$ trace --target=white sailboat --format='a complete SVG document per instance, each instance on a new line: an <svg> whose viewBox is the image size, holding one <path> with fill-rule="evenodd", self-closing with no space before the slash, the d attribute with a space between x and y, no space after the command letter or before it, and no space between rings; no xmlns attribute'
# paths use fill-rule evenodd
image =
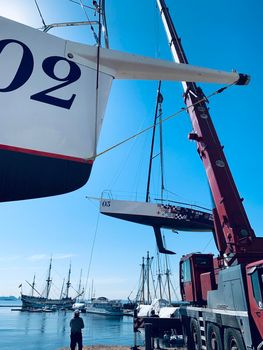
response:
<svg viewBox="0 0 263 350"><path fill-rule="evenodd" d="M103 48L99 39L98 46L90 46L62 39L46 32L51 26L45 26L43 32L0 16L0 77L0 100L2 108L0 115L0 148L1 176L0 201L8 201L44 197L72 191L84 185L88 180L96 154L96 149L111 86L114 79L167 80L247 84L248 76L234 72L226 72L149 58ZM100 25L103 20L104 9L94 8L99 15Z"/></svg>

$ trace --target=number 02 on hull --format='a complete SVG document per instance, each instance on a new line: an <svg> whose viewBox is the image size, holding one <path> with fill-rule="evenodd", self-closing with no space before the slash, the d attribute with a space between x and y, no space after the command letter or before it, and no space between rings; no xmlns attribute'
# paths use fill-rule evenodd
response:
<svg viewBox="0 0 263 350"><path fill-rule="evenodd" d="M0 201L9 201L36 198L60 194L72 191L84 185L88 180L96 153L96 147L113 78L120 79L177 80L229 83L240 81L240 75L235 72L230 73L137 56L108 49L100 48L99 61L98 65L98 48L64 40L0 16L0 101L1 105L0 118ZM242 78L245 83L248 79Z"/></svg>
<svg viewBox="0 0 263 350"><path fill-rule="evenodd" d="M66 53L67 41L39 31L4 18L0 18L0 99L1 103L0 124L0 201L8 201L43 197L65 193L76 189L84 185L88 180L91 170L106 100L111 85L112 77L100 73L100 80L101 92L99 96L97 115L95 101L96 72L91 68L76 63L69 59Z"/></svg>

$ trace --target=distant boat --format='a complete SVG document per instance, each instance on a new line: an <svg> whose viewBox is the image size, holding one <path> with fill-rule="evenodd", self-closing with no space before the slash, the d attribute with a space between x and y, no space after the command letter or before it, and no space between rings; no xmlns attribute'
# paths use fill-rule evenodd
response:
<svg viewBox="0 0 263 350"><path fill-rule="evenodd" d="M45 290L42 294L38 292L35 286L35 275L32 284L26 282L31 286L32 290L31 295L21 294L22 310L26 310L33 311L37 310L41 311L41 310L46 312L49 311L55 311L61 309L72 309L73 304L76 302L76 298L69 297L69 289L71 284L70 280L71 270L71 265L69 269L68 276L66 286L66 290L63 295L63 286L61 293L60 298L56 299L49 298L52 280L51 277L52 259L51 257L48 272L48 277L47 277ZM35 291L39 296L33 296Z"/></svg>
<svg viewBox="0 0 263 350"><path fill-rule="evenodd" d="M123 306L122 306L121 302L114 300L110 300L105 297L99 297L97 298L92 300L86 304L86 311L87 313L98 314L108 316L123 316L124 314Z"/></svg>
<svg viewBox="0 0 263 350"><path fill-rule="evenodd" d="M78 310L83 313L86 313L86 304L83 300L83 302L76 302L72 305L72 309L74 310Z"/></svg>

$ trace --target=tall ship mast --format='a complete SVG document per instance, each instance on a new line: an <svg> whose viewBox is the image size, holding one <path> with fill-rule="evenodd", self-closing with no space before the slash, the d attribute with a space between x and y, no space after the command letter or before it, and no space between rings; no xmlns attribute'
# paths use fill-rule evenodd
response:
<svg viewBox="0 0 263 350"><path fill-rule="evenodd" d="M50 291L52 279L51 278L51 273L52 263L52 259L51 257L48 271L48 276L46 282L46 299L48 299Z"/></svg>
<svg viewBox="0 0 263 350"><path fill-rule="evenodd" d="M69 294L69 289L71 285L70 279L71 273L71 263L69 269L68 273L68 277L66 285L66 289L65 298L68 298Z"/></svg>
<svg viewBox="0 0 263 350"><path fill-rule="evenodd" d="M71 263L69 268L67 281L66 284L66 289L65 296L63 296L63 291L64 281L63 279L63 284L60 295L60 298L56 299L54 298L50 298L50 293L52 285L52 279L51 275L52 267L52 259L51 257L48 269L48 275L46 281L46 285L42 294L35 287L35 275L32 284L26 282L31 286L32 290L31 295L21 294L22 309L27 310L31 310L47 308L56 309L72 309L72 305L75 303L76 299L69 296L69 289L71 285L70 279L71 273ZM34 290L38 296L32 295Z"/></svg>

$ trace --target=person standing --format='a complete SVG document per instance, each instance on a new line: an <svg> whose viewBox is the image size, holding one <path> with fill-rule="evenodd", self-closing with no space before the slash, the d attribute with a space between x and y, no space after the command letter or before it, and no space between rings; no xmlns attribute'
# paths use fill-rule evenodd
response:
<svg viewBox="0 0 263 350"><path fill-rule="evenodd" d="M152 327L152 346L153 350L155 347L154 345L156 339L156 349L160 349L159 340L159 329L158 324L157 322L153 322ZM159 314L158 316L155 312L155 310L151 310L150 317L155 318L159 318Z"/></svg>
<svg viewBox="0 0 263 350"><path fill-rule="evenodd" d="M84 328L84 324L83 319L79 316L80 314L79 310L75 310L74 315L74 316L70 321L70 326L71 330L70 339L71 339L70 344L70 348L71 350L75 350L76 344L78 344L78 350L82 350L83 346L82 341L82 334L81 330Z"/></svg>

